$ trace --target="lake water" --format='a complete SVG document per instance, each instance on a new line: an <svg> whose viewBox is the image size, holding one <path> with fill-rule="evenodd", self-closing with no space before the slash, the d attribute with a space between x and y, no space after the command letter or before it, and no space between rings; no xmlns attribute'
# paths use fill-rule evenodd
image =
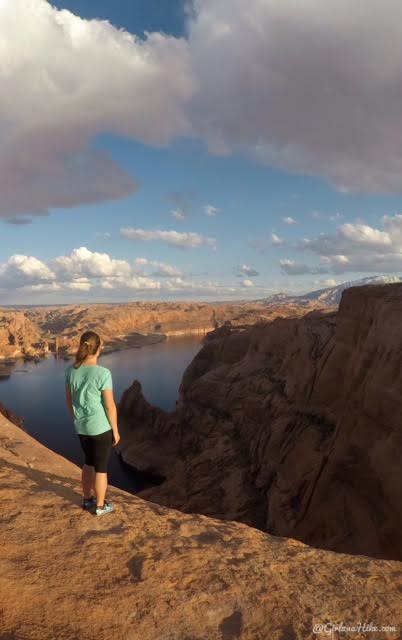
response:
<svg viewBox="0 0 402 640"><path fill-rule="evenodd" d="M31 362L17 364L10 378L0 381L0 399L9 410L24 418L24 426L27 432L50 449L62 455L80 466L83 464L83 453L65 402L64 371L72 362L51 356L36 364ZM137 349L129 349L102 355L98 360L99 364L110 369L113 377L114 393L117 404L122 394L136 379L141 382L144 395L149 402L168 411L174 410L179 388L183 373L201 346L201 337L186 336L178 338L170 338L162 342ZM131 492L136 492L148 484L140 474L135 473L113 450L109 466L109 484L119 487Z"/></svg>

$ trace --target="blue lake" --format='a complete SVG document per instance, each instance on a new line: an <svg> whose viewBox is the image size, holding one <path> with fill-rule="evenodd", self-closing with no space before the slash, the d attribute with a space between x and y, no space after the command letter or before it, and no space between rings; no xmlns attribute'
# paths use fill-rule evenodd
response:
<svg viewBox="0 0 402 640"><path fill-rule="evenodd" d="M10 378L0 381L0 399L9 410L24 418L24 425L27 432L49 448L82 467L83 461L83 453L65 402L64 371L72 362L51 356L36 364L31 362L17 364ZM168 411L174 410L179 388L183 373L201 347L201 337L188 336L177 338L169 338L163 342L136 349L129 349L102 355L98 360L99 364L110 369L112 373L116 404L125 390L129 387L134 380L140 380L145 398L151 403ZM109 484L134 492L143 487L143 480L113 452L109 467Z"/></svg>

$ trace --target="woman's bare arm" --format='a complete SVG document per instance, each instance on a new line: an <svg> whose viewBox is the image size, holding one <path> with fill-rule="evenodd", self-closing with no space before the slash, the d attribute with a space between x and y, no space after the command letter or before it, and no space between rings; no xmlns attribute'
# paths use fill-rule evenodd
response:
<svg viewBox="0 0 402 640"><path fill-rule="evenodd" d="M114 400L113 389L106 389L102 391L103 402L105 409L105 411L112 429L115 442L114 444L118 443L120 439L120 435L118 430L117 417L117 408Z"/></svg>

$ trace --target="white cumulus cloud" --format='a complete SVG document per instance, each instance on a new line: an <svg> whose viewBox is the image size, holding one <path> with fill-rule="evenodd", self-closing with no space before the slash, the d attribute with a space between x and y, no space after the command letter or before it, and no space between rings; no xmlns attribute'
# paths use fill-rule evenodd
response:
<svg viewBox="0 0 402 640"><path fill-rule="evenodd" d="M402 214L397 214L393 216L382 216L383 229L379 229L360 222L343 224L336 229L335 233L321 233L317 236L310 238L305 238L295 245L294 248L313 255L319 257L320 261L318 265L308 266L291 260L279 261L283 272L299 275L306 273L318 273L339 274L348 272L387 273L402 272Z"/></svg>
<svg viewBox="0 0 402 640"><path fill-rule="evenodd" d="M49 209L118 198L132 193L136 187L134 181L104 153L91 146L91 141L100 133L111 132L157 146L168 144L173 136L188 133L191 127L183 107L195 91L195 84L186 41L159 33L149 34L144 41L102 20L85 20L65 10L58 10L45 0L13 0L0 5L0 80L1 86L0 119L0 217L8 218L22 214L41 214Z"/></svg>
<svg viewBox="0 0 402 640"><path fill-rule="evenodd" d="M181 275L181 271L176 267L172 265L162 262L158 261L150 260L146 258L137 258L135 261L135 265L152 268L152 275L156 277L177 277Z"/></svg>
<svg viewBox="0 0 402 640"><path fill-rule="evenodd" d="M282 220L285 224L290 225L296 224L297 221L292 217L290 216L285 216L287 217L283 217Z"/></svg>
<svg viewBox="0 0 402 640"><path fill-rule="evenodd" d="M79 299L87 301L108 301L130 299L132 295L153 299L157 296L170 298L201 297L220 299L227 297L242 297L245 289L250 288L264 296L267 292L264 287L256 287L248 277L234 286L230 283L200 279L193 274L193 278L183 275L179 269L166 263L138 256L133 262L116 259L107 254L93 252L84 246L71 250L70 255L58 256L45 263L34 256L14 255L0 265L0 302L9 303L45 302L50 300L55 303Z"/></svg>
<svg viewBox="0 0 402 640"><path fill-rule="evenodd" d="M196 248L204 245L209 246L214 248L216 245L216 239L205 237L197 233L191 232L178 232L174 230L149 230L130 228L122 228L120 231L122 237L132 240L142 242L158 241L163 242L171 246L181 248Z"/></svg>
<svg viewBox="0 0 402 640"><path fill-rule="evenodd" d="M33 284L52 282L56 277L55 273L42 261L33 256L14 254L6 262L0 265L0 287L6 288L10 288Z"/></svg>
<svg viewBox="0 0 402 640"><path fill-rule="evenodd" d="M50 261L50 264L59 279L63 279L87 277L114 277L118 276L127 277L131 274L131 268L128 262L124 260L119 260L111 258L107 253L92 252L85 247L80 247L72 251L70 255L66 256L60 256Z"/></svg>

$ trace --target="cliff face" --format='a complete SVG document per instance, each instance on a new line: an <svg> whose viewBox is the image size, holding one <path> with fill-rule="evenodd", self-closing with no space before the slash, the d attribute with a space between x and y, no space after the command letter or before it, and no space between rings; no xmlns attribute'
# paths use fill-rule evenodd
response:
<svg viewBox="0 0 402 640"><path fill-rule="evenodd" d="M269 305L262 303L218 303L176 302L162 303L136 302L138 303L115 304L72 305L30 308L23 311L0 310L0 359L6 357L20 357L26 354L33 356L42 356L48 349L53 352L58 348L60 354L74 354L78 346L80 335L89 328L100 333L105 344L105 352L144 345L162 340L167 336L176 336L189 334L204 335L215 327L230 321L235 325L242 324L251 324L260 319L270 319L277 316L302 315L308 310L304 307L293 304L286 305L280 304Z"/></svg>
<svg viewBox="0 0 402 640"><path fill-rule="evenodd" d="M332 553L311 548L299 542L269 535L240 523L222 521L195 514L184 514L146 501L111 486L108 496L116 505L116 512L98 519L81 509L80 468L50 451L0 415L0 473L2 486L0 543L0 638L19 640L112 640L304 640L315 636L314 624L369 624L394 626L395 630L375 633L376 639L395 640L400 639L402 574L402 563ZM368 634L353 632L351 638L364 640Z"/></svg>
<svg viewBox="0 0 402 640"><path fill-rule="evenodd" d="M0 358L7 358L20 357L24 355L29 355L44 354L46 350L46 345L42 337L40 328L34 321L30 319L26 313L22 311L8 311L0 309Z"/></svg>
<svg viewBox="0 0 402 640"><path fill-rule="evenodd" d="M402 348L402 284L355 287L344 291L338 312L312 312L301 318L281 318L244 329L224 327L211 334L183 377L180 402L175 413L169 414L149 407L142 397L138 383L125 392L121 405L122 455L129 462L142 468L150 468L167 477L166 483L140 494L154 501L190 512L199 512L216 517L238 520L275 534L296 538L316 547L402 560L402 487L401 476L402 440L402 370L400 364Z"/></svg>

